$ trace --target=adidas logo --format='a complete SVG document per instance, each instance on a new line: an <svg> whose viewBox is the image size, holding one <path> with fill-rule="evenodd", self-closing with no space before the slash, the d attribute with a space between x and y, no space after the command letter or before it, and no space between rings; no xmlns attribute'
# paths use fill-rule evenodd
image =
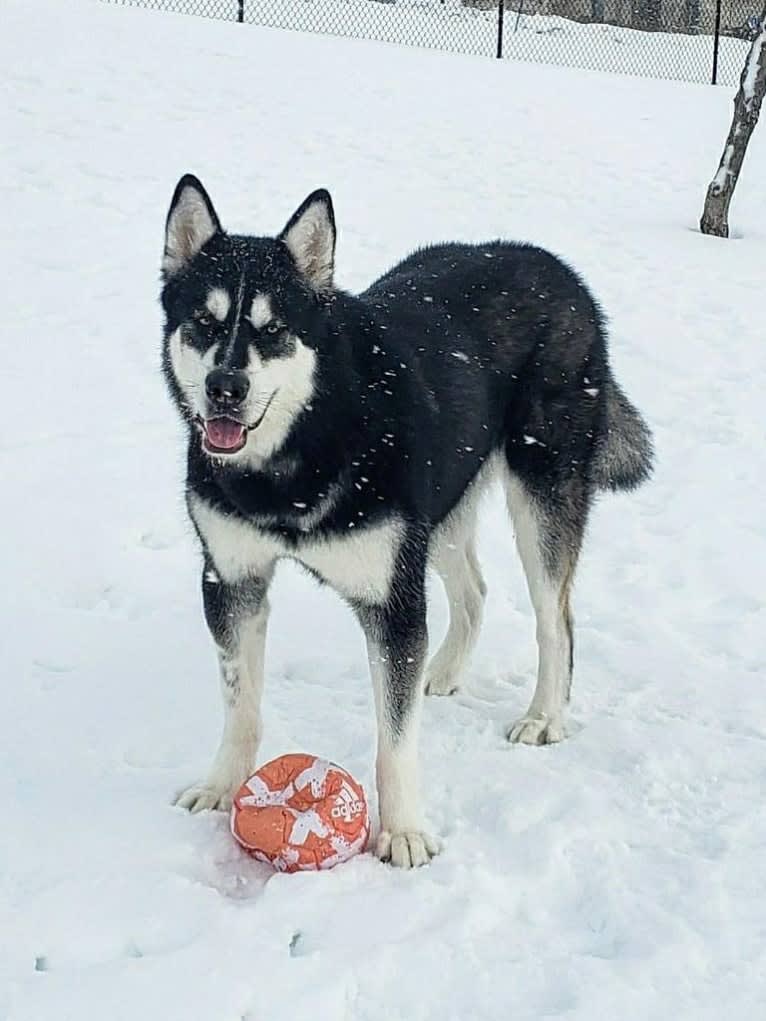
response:
<svg viewBox="0 0 766 1021"><path fill-rule="evenodd" d="M363 801L357 797L355 793L344 779L342 787L336 798L335 803L331 811L331 817L336 818L341 818L348 822L365 811L365 805Z"/></svg>

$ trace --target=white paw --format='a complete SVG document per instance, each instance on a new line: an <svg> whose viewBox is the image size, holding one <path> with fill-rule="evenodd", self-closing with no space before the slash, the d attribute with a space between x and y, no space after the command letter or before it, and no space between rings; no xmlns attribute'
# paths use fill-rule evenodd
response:
<svg viewBox="0 0 766 1021"><path fill-rule="evenodd" d="M449 696L455 694L459 688L459 680L456 674L452 671L445 671L431 667L426 670L426 679L425 692L427 695L444 696Z"/></svg>
<svg viewBox="0 0 766 1021"><path fill-rule="evenodd" d="M508 728L507 733L508 741L532 745L542 745L560 742L567 735L560 715L552 716L541 714L532 716L526 716Z"/></svg>
<svg viewBox="0 0 766 1021"><path fill-rule="evenodd" d="M393 833L385 829L379 834L376 845L376 854L383 862L388 862L397 867L409 869L427 864L441 849L439 842L424 832L416 831L410 831Z"/></svg>
<svg viewBox="0 0 766 1021"><path fill-rule="evenodd" d="M174 801L175 804L193 813L209 810L218 810L227 811L231 808L233 795L239 785L233 788L229 785L200 783L191 786L177 795Z"/></svg>

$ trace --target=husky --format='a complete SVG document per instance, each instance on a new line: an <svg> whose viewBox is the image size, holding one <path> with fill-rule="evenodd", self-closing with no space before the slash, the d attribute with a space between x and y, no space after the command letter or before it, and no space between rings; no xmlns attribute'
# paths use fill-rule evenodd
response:
<svg viewBox="0 0 766 1021"><path fill-rule="evenodd" d="M376 775L380 824L375 850L380 858L402 868L424 865L440 848L421 821L417 771L418 728L424 694L449 695L457 690L479 631L486 590L475 549L478 498L492 477L501 478L534 611L539 658L536 688L527 712L507 729L509 741L538 745L562 740L573 662L572 583L590 507L599 490L632 490L649 477L652 461L651 431L615 381L609 366L604 316L582 279L552 253L522 243L440 244L418 249L356 297L334 286L336 230L332 199L325 189L311 193L276 238L226 233L200 180L186 174L175 189L166 222L161 299L164 315L163 369L171 395L188 430L186 505L202 549L202 594L206 621L218 651L225 716L220 745L207 778L179 795L176 803L192 811L227 808L237 787L252 772L259 744L269 588L277 563L287 557L339 592L356 613L366 638L377 716ZM426 577L429 566L442 578L450 608L449 633L427 665Z"/></svg>

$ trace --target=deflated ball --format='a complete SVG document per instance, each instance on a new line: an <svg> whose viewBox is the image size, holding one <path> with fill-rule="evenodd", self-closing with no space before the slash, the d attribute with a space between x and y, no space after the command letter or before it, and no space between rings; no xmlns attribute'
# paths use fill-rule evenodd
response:
<svg viewBox="0 0 766 1021"><path fill-rule="evenodd" d="M262 767L241 786L234 798L231 814L231 831L238 843L256 859L267 862L279 871L288 872L330 868L364 850L369 836L369 814L363 789L344 769L328 761L306 754L288 754L275 759Z"/></svg>

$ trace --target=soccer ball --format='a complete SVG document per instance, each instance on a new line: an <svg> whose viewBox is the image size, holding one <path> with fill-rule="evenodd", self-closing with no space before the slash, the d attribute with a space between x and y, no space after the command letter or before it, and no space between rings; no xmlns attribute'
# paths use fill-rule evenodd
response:
<svg viewBox="0 0 766 1021"><path fill-rule="evenodd" d="M288 754L273 760L262 767L243 784L234 797L230 819L232 835L249 854L283 872L328 869L362 851L366 847L370 829L368 809L363 789L344 769L328 761L306 754Z"/></svg>

